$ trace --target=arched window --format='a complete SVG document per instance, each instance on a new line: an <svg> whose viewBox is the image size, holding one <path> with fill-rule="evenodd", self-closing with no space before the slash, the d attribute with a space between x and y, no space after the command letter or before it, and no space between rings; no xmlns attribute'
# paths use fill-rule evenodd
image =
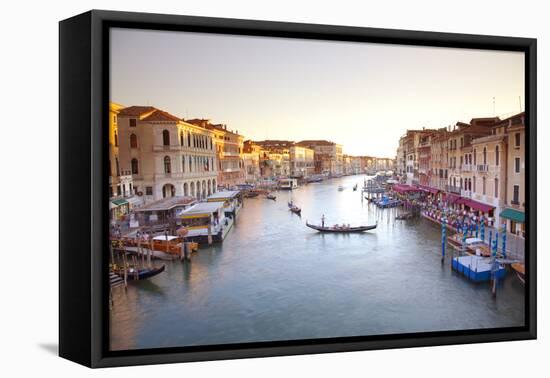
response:
<svg viewBox="0 0 550 378"><path fill-rule="evenodd" d="M473 154L473 164L476 165L477 161L477 156L476 149L474 149Z"/></svg>
<svg viewBox="0 0 550 378"><path fill-rule="evenodd" d="M186 167L186 159L185 155L183 156L182 157L182 172L185 172L186 170L185 165Z"/></svg>
<svg viewBox="0 0 550 378"><path fill-rule="evenodd" d="M138 144L137 137L136 135L132 133L130 137L130 147L133 148L138 148Z"/></svg>
<svg viewBox="0 0 550 378"><path fill-rule="evenodd" d="M191 172L193 171L192 162L192 158L193 157L189 156L189 171Z"/></svg>
<svg viewBox="0 0 550 378"><path fill-rule="evenodd" d="M183 130L180 134L180 145L183 146L184 144L184 135Z"/></svg>
<svg viewBox="0 0 550 378"><path fill-rule="evenodd" d="M114 146L117 147L118 147L118 134L116 130L114 132Z"/></svg>
<svg viewBox="0 0 550 378"><path fill-rule="evenodd" d="M498 187L499 182L498 178L495 178L494 181L494 197L497 198L498 198L498 192L499 194Z"/></svg>
<svg viewBox="0 0 550 378"><path fill-rule="evenodd" d="M485 146L483 149L483 164L486 165L487 163L487 149Z"/></svg>
<svg viewBox="0 0 550 378"><path fill-rule="evenodd" d="M497 145L495 149L495 163L497 167L499 165L500 155L499 146Z"/></svg>
<svg viewBox="0 0 550 378"><path fill-rule="evenodd" d="M163 138L163 145L165 146L169 146L170 144L170 134L168 130L163 130L162 134Z"/></svg>
<svg viewBox="0 0 550 378"><path fill-rule="evenodd" d="M171 172L171 160L169 156L165 156L164 159L164 170L166 174L172 173Z"/></svg>
<svg viewBox="0 0 550 378"><path fill-rule="evenodd" d="M187 136L187 146L190 147L191 145L191 133L188 133Z"/></svg>
<svg viewBox="0 0 550 378"><path fill-rule="evenodd" d="M473 191L476 192L476 178L474 175L473 180Z"/></svg>
<svg viewBox="0 0 550 378"><path fill-rule="evenodd" d="M138 164L138 160L135 158L134 157L131 161L131 170L132 174L137 175L139 172Z"/></svg>
<svg viewBox="0 0 550 378"><path fill-rule="evenodd" d="M482 194L485 195L486 195L486 179L484 176L482 179Z"/></svg>

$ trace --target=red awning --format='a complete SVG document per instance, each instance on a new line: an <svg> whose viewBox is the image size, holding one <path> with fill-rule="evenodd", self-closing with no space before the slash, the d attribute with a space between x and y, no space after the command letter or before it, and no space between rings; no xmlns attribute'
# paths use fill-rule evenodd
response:
<svg viewBox="0 0 550 378"><path fill-rule="evenodd" d="M440 190L439 189L424 185L418 185L418 188L423 191L433 194L437 194Z"/></svg>
<svg viewBox="0 0 550 378"><path fill-rule="evenodd" d="M444 195L444 199L447 203L452 204L456 203L456 202L462 198L459 195L451 193L445 193Z"/></svg>
<svg viewBox="0 0 550 378"><path fill-rule="evenodd" d="M418 189L412 186L404 184L396 184L391 188L395 191L399 193L403 193L414 192L418 191Z"/></svg>
<svg viewBox="0 0 550 378"><path fill-rule="evenodd" d="M462 198L460 202L466 206L470 207L472 209L478 210L484 212L488 212L494 209L496 207L486 204L473 200L465 198Z"/></svg>

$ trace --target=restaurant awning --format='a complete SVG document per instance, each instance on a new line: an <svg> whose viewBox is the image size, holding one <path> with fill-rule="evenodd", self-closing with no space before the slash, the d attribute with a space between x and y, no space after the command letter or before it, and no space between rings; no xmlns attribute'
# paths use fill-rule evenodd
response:
<svg viewBox="0 0 550 378"><path fill-rule="evenodd" d="M484 212L488 212L494 209L496 207L466 198L461 198L459 202L460 203L464 204L464 205L476 210Z"/></svg>
<svg viewBox="0 0 550 378"><path fill-rule="evenodd" d="M110 202L117 206L127 205L128 203L128 201L124 199L114 199Z"/></svg>
<svg viewBox="0 0 550 378"><path fill-rule="evenodd" d="M404 184L396 184L392 186L392 190L396 191L396 192L404 194L405 193L412 192L416 192L420 190L412 186Z"/></svg>
<svg viewBox="0 0 550 378"><path fill-rule="evenodd" d="M418 188L423 191L426 192L433 194L437 194L440 190L439 189L424 185L418 185Z"/></svg>
<svg viewBox="0 0 550 378"><path fill-rule="evenodd" d="M447 203L452 204L456 203L461 197L458 195L451 193L445 193L444 195L444 199Z"/></svg>
<svg viewBox="0 0 550 378"><path fill-rule="evenodd" d="M509 219L515 222L521 223L525 223L525 213L511 208L505 208L499 215L503 218Z"/></svg>

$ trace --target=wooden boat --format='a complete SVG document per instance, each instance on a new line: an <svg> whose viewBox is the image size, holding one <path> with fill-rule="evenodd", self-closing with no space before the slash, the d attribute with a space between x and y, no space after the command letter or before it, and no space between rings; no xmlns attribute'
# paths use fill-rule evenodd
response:
<svg viewBox="0 0 550 378"><path fill-rule="evenodd" d="M298 215L301 215L301 209L298 207L293 205L293 206L289 208L290 211Z"/></svg>
<svg viewBox="0 0 550 378"><path fill-rule="evenodd" d="M374 225L350 227L346 226L341 226L337 225L330 227L325 227L317 225L309 224L306 220L306 226L320 232L335 233L358 233L368 231L377 228L377 223Z"/></svg>
<svg viewBox="0 0 550 378"><path fill-rule="evenodd" d="M127 278L130 282L130 280L142 280L153 277L161 273L166 269L164 264L159 267L147 268L138 268L130 266L127 269ZM124 276L124 267L113 267L113 272L117 275L123 278Z"/></svg>
<svg viewBox="0 0 550 378"><path fill-rule="evenodd" d="M515 271L518 278L524 285L525 283L525 265L522 263L514 263L512 264L511 265L512 269Z"/></svg>
<svg viewBox="0 0 550 378"><path fill-rule="evenodd" d="M268 199L272 200L276 200L276 196L272 194L269 194L265 197Z"/></svg>
<svg viewBox="0 0 550 378"><path fill-rule="evenodd" d="M357 191L358 186L356 183L354 187L353 186L353 191Z"/></svg>

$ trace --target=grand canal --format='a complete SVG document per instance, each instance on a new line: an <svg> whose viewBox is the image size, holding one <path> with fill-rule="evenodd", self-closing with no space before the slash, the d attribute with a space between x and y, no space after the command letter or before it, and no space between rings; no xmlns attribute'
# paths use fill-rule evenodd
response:
<svg viewBox="0 0 550 378"><path fill-rule="evenodd" d="M111 346L113 350L332 337L431 331L519 326L524 324L524 290L516 277L509 272L499 288L497 297L493 299L487 283L473 284L450 270L448 257L445 265L440 264L441 250L440 227L423 219L403 222L394 220L397 209L380 210L362 200L360 192L351 190L354 184L362 185L364 176L350 176L301 187L292 192L277 192L277 202L258 197L246 200L234 226L224 243L201 249L193 255L191 263L169 262L165 273L148 280L130 284L126 290L120 287L113 290L113 306L111 312ZM339 235L320 234L306 227L304 222L319 223L323 213L327 224L348 222L353 225L378 223L378 229L362 234ZM291 197L302 210L301 218L288 211L287 202ZM343 185L346 190L338 191L338 185Z"/></svg>

